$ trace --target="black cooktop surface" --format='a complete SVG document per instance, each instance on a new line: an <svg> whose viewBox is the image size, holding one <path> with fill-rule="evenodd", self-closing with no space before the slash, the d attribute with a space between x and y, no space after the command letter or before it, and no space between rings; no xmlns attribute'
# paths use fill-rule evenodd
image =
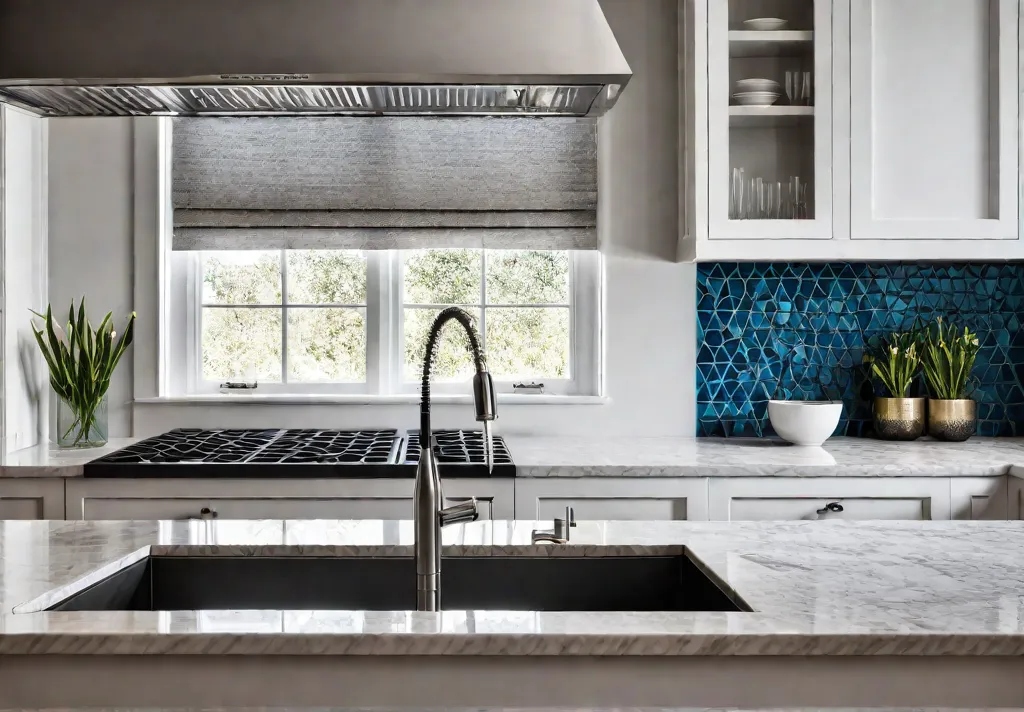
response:
<svg viewBox="0 0 1024 712"><path fill-rule="evenodd" d="M419 458L419 436L416 430L402 436L395 429L350 431L307 429L178 429L139 442L86 464L83 476L97 478L134 478L149 477L172 478L412 478ZM495 469L489 474L483 460L482 433L471 431L435 431L436 449L443 477L515 477L515 467L502 438L495 437Z"/></svg>

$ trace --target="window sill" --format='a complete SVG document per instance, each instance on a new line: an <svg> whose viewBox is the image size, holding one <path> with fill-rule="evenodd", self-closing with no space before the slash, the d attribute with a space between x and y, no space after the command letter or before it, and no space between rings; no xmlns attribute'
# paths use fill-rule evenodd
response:
<svg viewBox="0 0 1024 712"><path fill-rule="evenodd" d="M237 394L199 394L194 395L142 398L135 399L133 403L149 405L359 405L410 405L419 403L420 397L415 394L383 395L337 394L263 394L259 395ZM611 402L610 398L603 396L555 395L527 395L498 393L497 398L500 405L603 405ZM455 394L434 394L431 398L431 404L469 404L473 401L471 395Z"/></svg>

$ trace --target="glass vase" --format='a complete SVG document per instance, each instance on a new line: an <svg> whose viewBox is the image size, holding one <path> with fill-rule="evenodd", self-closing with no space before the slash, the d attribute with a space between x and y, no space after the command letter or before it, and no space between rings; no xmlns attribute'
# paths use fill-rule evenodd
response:
<svg viewBox="0 0 1024 712"><path fill-rule="evenodd" d="M108 419L107 398L105 394L92 410L76 407L60 398L56 398L58 407L56 440L58 448L65 449L89 448L104 446L108 440Z"/></svg>

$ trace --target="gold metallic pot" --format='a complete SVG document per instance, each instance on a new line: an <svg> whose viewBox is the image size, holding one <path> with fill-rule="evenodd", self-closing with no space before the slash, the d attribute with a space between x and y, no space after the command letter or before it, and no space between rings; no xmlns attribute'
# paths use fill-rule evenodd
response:
<svg viewBox="0 0 1024 712"><path fill-rule="evenodd" d="M881 439L910 441L921 437L925 431L925 398L901 398L875 397L874 402L874 428L876 436Z"/></svg>
<svg viewBox="0 0 1024 712"><path fill-rule="evenodd" d="M976 433L977 424L977 403L971 399L942 400L938 399L928 399L928 434L938 440L957 442L963 442Z"/></svg>

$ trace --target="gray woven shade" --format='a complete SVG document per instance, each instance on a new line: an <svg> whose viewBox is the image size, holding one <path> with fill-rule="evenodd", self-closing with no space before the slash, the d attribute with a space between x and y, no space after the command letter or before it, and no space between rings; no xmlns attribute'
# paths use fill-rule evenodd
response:
<svg viewBox="0 0 1024 712"><path fill-rule="evenodd" d="M596 249L597 190L596 123L584 119L462 118L293 118L176 119L173 131L174 250L315 249L394 249L436 247L484 247L502 249Z"/></svg>

